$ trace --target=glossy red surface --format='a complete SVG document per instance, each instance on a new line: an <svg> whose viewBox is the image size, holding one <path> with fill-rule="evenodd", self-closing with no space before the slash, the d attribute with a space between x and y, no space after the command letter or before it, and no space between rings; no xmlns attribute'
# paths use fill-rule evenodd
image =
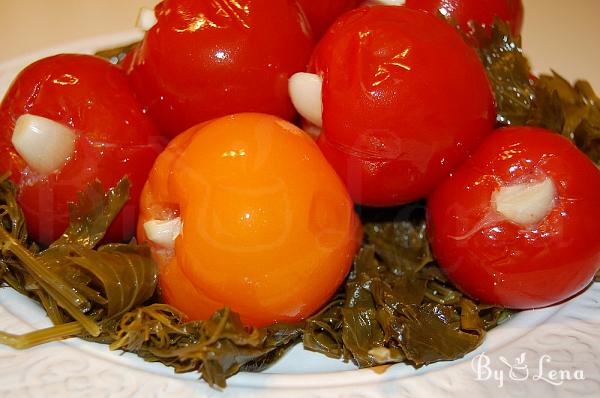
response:
<svg viewBox="0 0 600 398"><path fill-rule="evenodd" d="M361 2L361 0L298 0L311 26L313 34L315 38L320 38L334 21L343 13L357 7Z"/></svg>
<svg viewBox="0 0 600 398"><path fill-rule="evenodd" d="M323 76L323 131L319 139L321 149L345 182L354 200L362 204L380 206L403 204L426 196L455 167L461 163L482 138L492 130L495 114L492 92L484 70L476 54L452 27L433 15L403 7L380 6L358 9L345 14L323 38L315 51L310 70Z"/></svg>
<svg viewBox="0 0 600 398"><path fill-rule="evenodd" d="M163 147L162 139L150 119L142 113L141 106L134 96L126 76L119 68L102 59L87 55L72 55L68 54L45 58L30 65L19 74L7 92L0 106L0 171L11 170L12 178L19 186L19 201L27 218L30 236L43 243L49 243L62 234L68 223L67 202L75 200L77 194L89 183L99 178L105 188L115 185L118 180L127 174L132 184L131 195L132 199L124 208L109 230L107 237L114 241L130 238L134 231L138 208L137 202L143 185L154 159ZM75 153L60 170L42 177L30 169L12 147L11 140L13 130L17 117L26 113L45 117L70 127L78 134Z"/></svg>
<svg viewBox="0 0 600 398"><path fill-rule="evenodd" d="M197 123L217 117L244 111L266 112L291 120L296 114L287 93L287 82L292 73L304 70L314 45L310 30L298 4L289 0L260 1L256 0L217 1L199 0L165 0L157 5L155 11L159 23L148 31L130 67L130 75L141 100L162 131L172 137Z"/></svg>
<svg viewBox="0 0 600 398"><path fill-rule="evenodd" d="M600 266L600 170L582 153L564 137L538 128L515 127L497 130L474 152L472 157L437 188L428 200L429 234L435 258L450 278L462 291L485 302L521 309L547 306L572 296L589 284ZM492 193L501 187L550 177L556 188L554 206L543 219L534 225L522 226L508 220L493 209L491 200Z"/></svg>
<svg viewBox="0 0 600 398"><path fill-rule="evenodd" d="M489 29L496 18L509 23L513 34L520 34L523 21L524 12L523 5L521 0L406 0L404 6L429 12L435 15L442 15L452 23L457 23L464 32L469 33L474 29L469 24L470 21L483 25Z"/></svg>

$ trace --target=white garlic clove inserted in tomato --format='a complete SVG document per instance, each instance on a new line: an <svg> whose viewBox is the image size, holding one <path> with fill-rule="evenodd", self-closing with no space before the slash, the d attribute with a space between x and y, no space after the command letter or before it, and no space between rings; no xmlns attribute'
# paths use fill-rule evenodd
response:
<svg viewBox="0 0 600 398"><path fill-rule="evenodd" d="M551 178L546 178L542 181L537 181L517 184L501 187L492 194L492 200L495 210L510 221L520 225L526 226L538 224L554 207L556 192L556 188Z"/></svg>
<svg viewBox="0 0 600 398"><path fill-rule="evenodd" d="M323 81L322 77L316 74L302 72L298 72L291 76L288 83L289 93L292 103L300 115L313 124L318 127L322 127L322 114L323 110L322 99L322 89Z"/></svg>
<svg viewBox="0 0 600 398"><path fill-rule="evenodd" d="M151 8L145 7L140 8L136 22L136 27L145 32L149 30L157 23L157 19L155 15L154 10Z"/></svg>
<svg viewBox="0 0 600 398"><path fill-rule="evenodd" d="M169 220L151 220L144 223L144 231L148 240L164 248L174 248L176 238L180 235L182 228L182 224L180 216Z"/></svg>
<svg viewBox="0 0 600 398"><path fill-rule="evenodd" d="M32 169L42 174L47 175L60 169L68 160L74 152L75 148L76 134L72 129L53 120L44 117L28 114L23 114L16 121L12 136L12 143L17 152Z"/></svg>

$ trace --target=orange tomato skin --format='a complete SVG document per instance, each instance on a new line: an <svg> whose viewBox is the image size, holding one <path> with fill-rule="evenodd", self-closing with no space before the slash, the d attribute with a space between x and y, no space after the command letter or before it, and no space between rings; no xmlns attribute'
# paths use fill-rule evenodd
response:
<svg viewBox="0 0 600 398"><path fill-rule="evenodd" d="M187 313L190 318L203 318L224 305L239 313L246 324L261 326L280 321L292 322L303 319L315 312L330 298L348 273L354 254L360 243L362 229L344 185L309 136L291 124L276 117L260 114L247 113L224 117L193 127L173 140L156 162L142 194L138 237L146 241L143 224L150 219L164 219L177 215L181 217L183 226L172 253L150 244L161 265L161 286L166 295L164 300ZM190 303L186 297L194 295L207 310L187 311L182 308ZM181 294L174 279L187 281L190 285L182 283L188 294Z"/></svg>

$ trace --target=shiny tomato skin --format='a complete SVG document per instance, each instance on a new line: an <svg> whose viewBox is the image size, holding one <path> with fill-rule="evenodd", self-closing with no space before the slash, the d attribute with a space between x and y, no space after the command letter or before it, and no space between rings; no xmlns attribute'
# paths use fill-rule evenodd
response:
<svg viewBox="0 0 600 398"><path fill-rule="evenodd" d="M449 278L464 292L484 302L520 309L543 307L562 301L577 293L589 284L600 267L600 223L600 170L582 153L563 136L538 128L526 127L511 127L498 130L488 137L466 162L438 187L427 201L429 234L434 256ZM495 211L491 204L492 194L498 187L549 176L556 187L555 201L552 208L540 222L530 226L522 226L507 219Z"/></svg>
<svg viewBox="0 0 600 398"><path fill-rule="evenodd" d="M361 0L298 0L310 24L313 34L316 39L320 38L337 18L345 12L357 7L361 2Z"/></svg>
<svg viewBox="0 0 600 398"><path fill-rule="evenodd" d="M427 13L397 6L375 6L370 8L363 7L344 14L321 40L313 55L309 71L323 76L323 129L318 142L325 155L345 182L354 200L362 205L385 206L402 204L427 196L450 171L464 160L468 154L493 127L495 115L493 96L486 74L476 54L449 25Z"/></svg>
<svg viewBox="0 0 600 398"><path fill-rule="evenodd" d="M105 189L115 185L126 174L131 182L131 198L108 231L106 238L113 241L128 239L133 235L138 211L137 200L154 159L163 148L163 140L151 120L143 114L141 106L133 94L126 75L119 68L100 58L88 55L63 54L42 59L28 66L16 77L0 105L0 144L2 152L0 159L0 170L11 170L11 178L19 187L18 200L25 214L30 235L42 244L48 244L63 233L68 224L68 203L76 200L78 192L97 179L101 181ZM77 135L75 153L60 170L45 176L33 172L16 152L11 143L12 132L17 118L25 113L49 118L73 129Z"/></svg>
<svg viewBox="0 0 600 398"><path fill-rule="evenodd" d="M133 83L145 106L161 130L171 137L200 122L233 113L249 111L270 113L289 120L297 116L287 93L287 80L293 73L304 70L314 46L308 23L295 0L248 0L219 2L204 0L164 0L155 7L158 23L147 32L135 55L129 70Z"/></svg>
<svg viewBox="0 0 600 398"><path fill-rule="evenodd" d="M216 310L226 306L239 313L243 322L248 325L261 326L277 322L293 322L306 318L324 305L345 278L361 239L361 226L345 187L310 137L292 124L271 115L244 113L221 118L192 127L175 138L158 158L143 190L137 239L148 243L159 265L159 283L163 300L185 312L190 319L206 319ZM169 219L175 216L181 217L183 228L175 243L174 249L167 249L147 239L144 225L148 220Z"/></svg>
<svg viewBox="0 0 600 398"><path fill-rule="evenodd" d="M456 23L467 34L473 33L473 27L469 25L471 21L482 26L489 31L496 18L509 24L514 35L519 35L522 27L524 12L523 5L521 0L406 0L405 6L411 8L426 11L437 15L441 14L452 23Z"/></svg>

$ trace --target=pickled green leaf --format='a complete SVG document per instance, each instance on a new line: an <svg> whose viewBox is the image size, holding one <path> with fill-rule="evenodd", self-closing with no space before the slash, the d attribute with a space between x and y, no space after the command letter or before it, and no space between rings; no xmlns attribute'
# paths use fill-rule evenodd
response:
<svg viewBox="0 0 600 398"><path fill-rule="evenodd" d="M226 384L226 378L242 370L259 371L278 359L290 347L299 341L301 328L277 325L259 329L245 327L241 322L238 315L226 308L216 312L210 320L202 321L183 322L183 316L171 307L161 304L157 304L139 308L125 315L114 329L114 340L110 348L134 352L146 360L152 362L159 361L174 368L176 372L198 371L207 383L223 388Z"/></svg>
<svg viewBox="0 0 600 398"><path fill-rule="evenodd" d="M600 165L600 101L587 81L577 81L573 86L559 74L555 73L551 76L541 75L535 84L535 98L528 115L527 124L544 127L561 134L569 139L597 165Z"/></svg>
<svg viewBox="0 0 600 398"><path fill-rule="evenodd" d="M457 359L474 350L483 340L486 331L507 318L511 313L500 308L482 305L464 297L460 291L451 286L432 258L423 221L397 219L392 221L379 220L365 225L365 243L356 257L353 268L344 286L344 297L338 297L322 311L310 318L304 331L304 343L306 348L336 358L353 361L360 367L368 367L390 363L405 362L417 367L437 361Z"/></svg>
<svg viewBox="0 0 600 398"><path fill-rule="evenodd" d="M106 229L128 198L129 183L124 179L113 189L104 194L99 183L92 184L79 198L79 203L71 205L71 224L65 233L47 249L39 252L35 246L28 246L24 218L16 203L16 190L10 181L5 179L0 182L0 207L3 227L0 231L0 244L2 248L2 281L15 288L20 292L39 301L54 324L59 325L76 321L87 334L97 337L101 332L100 321L126 312L148 300L154 293L157 277L157 269L150 257L148 249L134 244L114 244L101 247L96 250L92 249L104 235ZM46 336L56 338L50 330Z"/></svg>
<svg viewBox="0 0 600 398"><path fill-rule="evenodd" d="M108 228L123 206L129 199L129 194L130 184L128 178L122 178L115 187L105 192L100 181L96 181L88 186L83 192L79 193L77 203L73 203L69 204L69 210L70 222L67 229L58 240L57 240L50 246L61 246L67 244L74 244L88 248L94 248L101 240L104 236Z"/></svg>
<svg viewBox="0 0 600 398"><path fill-rule="evenodd" d="M502 125L524 125L528 118L528 112L535 95L533 85L532 76L529 63L522 50L520 37L512 38L509 25L497 20L493 26L491 37L482 29L478 35L480 43L479 55L487 72L489 80L495 95L497 112L497 122Z"/></svg>
<svg viewBox="0 0 600 398"><path fill-rule="evenodd" d="M493 26L491 39L481 32L479 38L484 45L479 51L481 59L485 67L494 92L497 106L497 124L502 125L526 125L542 127L561 134L569 139L597 165L600 165L600 100L589 83L581 80L572 85L556 72L534 78L521 46L520 38L513 38L507 25L497 21Z"/></svg>
<svg viewBox="0 0 600 398"><path fill-rule="evenodd" d="M307 320L304 328L303 339L303 345L305 349L312 351L318 352L332 358L348 360L349 356L342 340L342 329L344 325L344 318L342 312L344 304L344 299L343 295L338 295L327 305L319 312Z"/></svg>

